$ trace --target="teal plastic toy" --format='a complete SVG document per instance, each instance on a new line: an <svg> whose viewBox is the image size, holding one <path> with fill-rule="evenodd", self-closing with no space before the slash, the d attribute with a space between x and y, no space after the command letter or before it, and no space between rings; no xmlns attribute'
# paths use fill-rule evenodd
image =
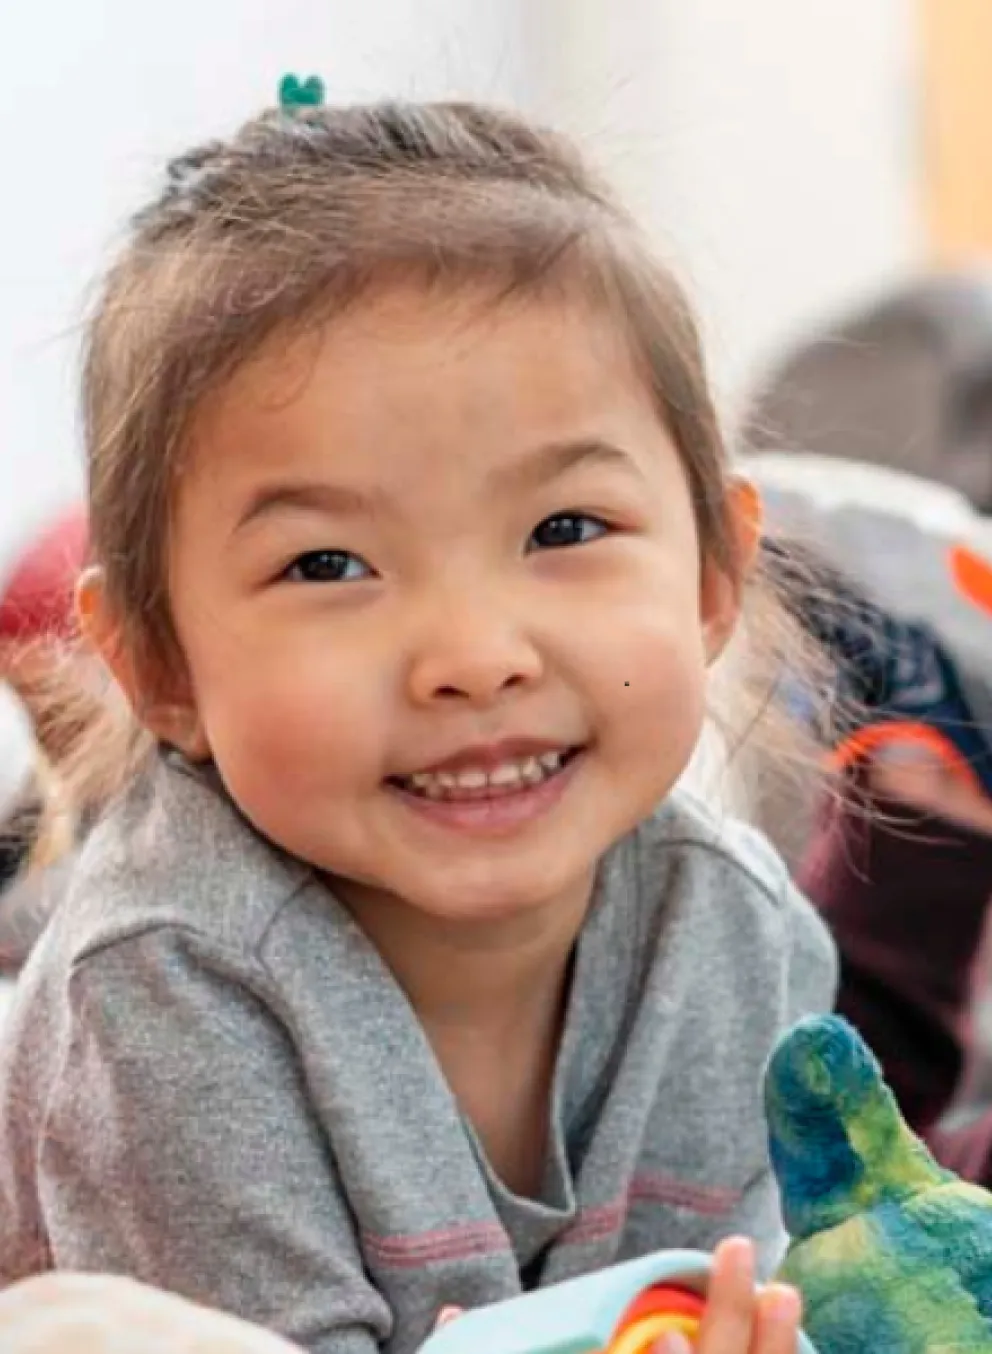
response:
<svg viewBox="0 0 992 1354"><path fill-rule="evenodd" d="M672 1250L659 1252L513 1299L468 1312L438 1329L421 1348L420 1354L645 1354L665 1331L678 1330L693 1343L705 1305L712 1258L701 1252ZM810 1342L801 1336L798 1354L816 1354Z"/></svg>

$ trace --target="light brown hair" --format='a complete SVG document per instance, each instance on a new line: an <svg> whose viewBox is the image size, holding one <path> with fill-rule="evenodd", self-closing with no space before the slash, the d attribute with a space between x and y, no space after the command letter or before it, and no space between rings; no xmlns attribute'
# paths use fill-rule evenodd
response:
<svg viewBox="0 0 992 1354"><path fill-rule="evenodd" d="M431 288L475 287L494 305L537 294L576 294L614 315L680 453L691 490L702 547L729 576L745 585L728 514L729 467L690 309L672 275L653 258L637 228L570 143L511 114L472 104L450 102L313 108L263 113L230 138L197 148L170 164L163 192L133 220L129 241L106 279L88 330L82 383L92 554L104 572L107 605L122 624L125 647L142 662L173 664L178 656L167 592L170 502L192 419L202 401L277 333L330 321L376 286L412 278ZM750 659L734 681L738 727L752 729L762 709L773 715L775 674L786 647L772 597L753 579L748 586ZM84 799L105 799L126 779L147 746L118 720L116 737L104 722L76 742L68 773Z"/></svg>

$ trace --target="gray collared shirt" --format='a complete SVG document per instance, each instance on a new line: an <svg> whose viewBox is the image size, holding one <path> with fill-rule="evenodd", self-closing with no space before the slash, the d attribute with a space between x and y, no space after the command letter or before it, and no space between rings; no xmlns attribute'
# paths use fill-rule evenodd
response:
<svg viewBox="0 0 992 1354"><path fill-rule="evenodd" d="M260 1322L319 1354L413 1354L442 1305L486 1303L662 1247L710 1247L731 1231L755 1236L766 1271L778 1260L784 1236L767 1157L760 1093L763 1064L775 1039L797 1016L831 1006L837 976L827 931L762 838L734 821L716 821L679 793L605 856L577 949L565 1029L554 1078L551 1135L540 1198L518 1198L498 1180L451 1093L405 994L324 880L260 839L210 780L175 761L161 761L88 839L72 884L23 971L0 1049L0 1282L49 1267L118 1271Z"/></svg>

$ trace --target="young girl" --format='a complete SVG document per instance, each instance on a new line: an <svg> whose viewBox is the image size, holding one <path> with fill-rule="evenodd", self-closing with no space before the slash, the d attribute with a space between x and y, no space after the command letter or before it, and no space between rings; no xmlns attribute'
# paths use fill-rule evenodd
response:
<svg viewBox="0 0 992 1354"><path fill-rule="evenodd" d="M89 335L84 396L94 566L80 589L80 615L154 747L128 756L118 799L87 843L72 891L28 961L3 1046L0 1272L7 1281L44 1268L118 1271L259 1322L321 1354L409 1354L447 1308L487 1303L661 1247L721 1247L701 1354L790 1354L799 1300L789 1288L754 1286L779 1258L782 1234L760 1103L761 1070L774 1039L797 1017L831 1004L836 970L827 932L763 840L676 790L704 723L708 672L734 631L757 532L753 496L727 469L690 318L675 285L567 144L510 116L464 103L275 111L177 161L110 275ZM99 730L82 764L105 794L120 743Z"/></svg>

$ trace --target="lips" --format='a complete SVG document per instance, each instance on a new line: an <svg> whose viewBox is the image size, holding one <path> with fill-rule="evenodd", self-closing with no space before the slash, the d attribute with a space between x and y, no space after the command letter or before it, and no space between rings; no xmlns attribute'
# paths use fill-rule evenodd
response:
<svg viewBox="0 0 992 1354"><path fill-rule="evenodd" d="M459 771L417 772L407 777L391 777L386 783L389 793L411 813L435 830L478 839L502 839L525 830L551 813L570 789L584 760L585 747L579 746L510 761L486 771L476 766Z"/></svg>
<svg viewBox="0 0 992 1354"><path fill-rule="evenodd" d="M509 796L541 785L557 776L581 748L562 744L553 745L545 741L515 739L466 749L427 768L404 775L390 777L387 783L415 797L434 801L465 802Z"/></svg>

